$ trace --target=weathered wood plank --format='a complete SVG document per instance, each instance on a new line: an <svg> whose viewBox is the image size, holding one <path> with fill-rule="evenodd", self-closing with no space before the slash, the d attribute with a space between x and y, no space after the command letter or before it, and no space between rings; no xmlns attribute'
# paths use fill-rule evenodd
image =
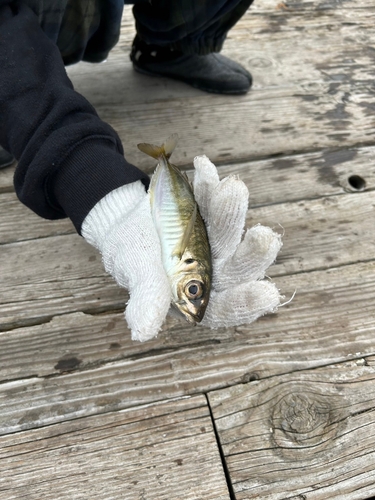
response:
<svg viewBox="0 0 375 500"><path fill-rule="evenodd" d="M373 317L371 305L375 297L371 290L375 280L374 263L333 270L299 275L278 280L288 296L296 289L296 297L290 305L281 309L278 314L265 317L253 324L232 329L211 330L199 327L191 328L184 323L167 322L164 332L155 340L140 344L132 342L121 313L94 315L79 313L57 316L47 323L0 333L1 348L0 357L0 381L32 377L41 377L71 371L94 368L109 362L124 360L135 360L145 356L150 357L190 349L198 350L203 347L212 352L228 348L228 344L245 342L252 349L257 349L257 345L284 343L289 340L298 352L296 359L305 359L299 351L298 345L301 341L303 351L307 335L310 340L329 341L327 348L336 346L337 338L345 335L347 342L343 355L353 355L362 349L355 341L371 338ZM320 321L315 317L318 308ZM357 337L363 329L364 336ZM244 359L248 356L247 350Z"/></svg>
<svg viewBox="0 0 375 500"><path fill-rule="evenodd" d="M77 235L67 235L43 239L3 245L1 253L1 278L0 328L3 329L48 319L54 315L80 311L87 312L121 309L127 300L127 292L119 288L111 278L105 274L98 252ZM254 208L248 212L248 226L260 223L278 228L280 223L285 233L283 250L276 264L269 270L271 276L326 268L353 263L374 258L375 252L373 192L335 196L319 199Z"/></svg>
<svg viewBox="0 0 375 500"><path fill-rule="evenodd" d="M127 56L134 32L127 23L124 36L106 64L95 68L86 65L81 72L79 66L68 70L77 88L92 101L103 118L110 121L123 138L128 159L145 168L150 164L133 146L140 140L148 140L155 135L155 128L164 129L163 136L175 130L177 122L180 134L185 140L175 154L175 160L179 163L187 162L192 156L204 152L215 161L233 161L270 154L309 150L321 147L334 147L372 141L374 123L372 119L374 98L372 90L374 54L371 48L374 34L373 25L374 9L357 8L355 18L351 10L307 12L283 12L274 5L274 15L249 12L231 32L223 53L240 61L254 73L254 90L246 96L232 98L206 95L177 82L134 74ZM100 82L106 80L105 88L92 84L93 78Z"/></svg>
<svg viewBox="0 0 375 500"><path fill-rule="evenodd" d="M18 328L0 334L1 351L0 356L0 382L24 378L49 376L79 370L93 369L108 363L156 356L184 349L192 349L224 343L234 339L234 329L221 329L217 331L200 328L189 328L183 323L178 323L174 320L168 319L157 339L143 343L133 342L122 313L92 315L81 313L74 313L53 317L49 322L28 327Z"/></svg>
<svg viewBox="0 0 375 500"><path fill-rule="evenodd" d="M317 4L299 2L293 6L288 2L289 9L278 8L280 2L268 2L255 2L252 7L230 32L222 52L241 62L253 72L255 79L255 88L259 89L267 86L280 87L293 83L316 84L322 81L339 81L344 82L364 81L366 75L370 81L372 72L368 64L373 61L371 46L374 33L373 28L374 9L372 4L364 8L363 2L350 2L350 7L346 9L343 5L332 11L319 9ZM159 78L146 78L133 72L128 57L135 32L131 13L124 13L122 31L118 45L114 48L105 64L97 65L84 64L67 68L77 88L99 106L127 102L150 102L156 99L169 99L178 95L182 98L202 96L202 93L182 84ZM107 82L104 75L111 73L111 81ZM108 93L109 84L116 92ZM325 50L329 41L330 51ZM95 79L89 84L89 76ZM209 103L211 96L205 96ZM298 51L294 49L298 42ZM340 65L344 71L339 72ZM356 58L348 57L355 54Z"/></svg>
<svg viewBox="0 0 375 500"><path fill-rule="evenodd" d="M249 204L250 208L260 205L272 204L344 193L348 191L371 190L375 188L375 147L366 147L287 156L218 166L220 178L230 175L239 175L249 188L250 197ZM7 243L63 234L76 233L73 226L68 220L58 221L46 221L37 216L19 202L14 193L0 194L0 243ZM188 169L188 175L193 176L193 171Z"/></svg>
<svg viewBox="0 0 375 500"><path fill-rule="evenodd" d="M150 161L136 150L135 144L142 140L161 140L178 126L182 139L174 160L179 163L188 163L196 154L205 153L216 161L237 160L270 154L300 151L322 147L334 147L362 142L372 141L374 128L372 107L375 103L372 88L374 60L375 55L371 49L374 33L373 10L357 8L354 20L351 8L342 15L318 12L318 18L304 14L276 11L277 21L267 13L263 16L250 12L231 32L224 53L250 67L254 77L254 90L247 96L236 98L207 95L180 83L163 79L151 78L134 73L127 56L134 33L132 21L125 21L122 38L106 63L101 65L79 64L67 69L75 85L97 108L100 115L114 125L125 142L127 158L145 169L150 169ZM9 169L0 174L0 190L11 186L13 179ZM155 127L165 129L161 137L155 137ZM247 47L251 39L251 57ZM293 50L298 42L298 51Z"/></svg>
<svg viewBox="0 0 375 500"><path fill-rule="evenodd" d="M28 240L50 236L75 233L74 225L67 219L63 220L53 221L43 219L29 209L20 202L14 192L0 194L0 244Z"/></svg>
<svg viewBox="0 0 375 500"><path fill-rule="evenodd" d="M132 70L128 55L134 30L130 9L125 13L121 39L106 64L94 65L82 63L67 69L78 91L82 92L97 108L100 115L114 125L124 141L127 157L141 167L149 169L150 164L147 158L136 150L135 144L142 140L161 140L177 126L184 140L175 154L175 161L182 163L190 162L193 156L203 152L216 161L235 160L270 154L309 150L321 147L333 147L373 141L374 130L373 113L374 99L372 85L374 74L374 53L371 49L374 35L374 8L364 8L363 2L351 2L348 9L342 6L332 12L319 7L315 13L288 11L271 2L265 14L251 9L231 32L223 53L240 61L253 72L255 89L246 96L231 98L204 94L181 83L138 75ZM0 191L10 187L12 182L9 171L0 174ZM311 9L312 4L299 2L292 7ZM162 137L155 137L155 128L164 130ZM258 2L261 11L264 2Z"/></svg>
<svg viewBox="0 0 375 500"><path fill-rule="evenodd" d="M375 494L375 452L372 444L375 434L374 410L375 406L374 367L366 367L366 359L349 363L275 377L213 392L208 395L237 500L262 498L272 500L291 498L304 498L308 500L339 499L365 499Z"/></svg>
<svg viewBox="0 0 375 500"><path fill-rule="evenodd" d="M4 314L1 323L8 322L20 325L47 319L53 315L82 310L86 312L116 309L124 306L128 296L126 291L117 286L113 279L106 275L98 252L90 246L78 235L52 237L47 240L43 239L5 245L1 248L1 267L2 271L0 279L2 284L0 310Z"/></svg>
<svg viewBox="0 0 375 500"><path fill-rule="evenodd" d="M0 395L0 433L5 434L67 420L175 397L200 393L253 380L330 364L349 359L375 355L375 263L369 263L284 277L280 280L282 288L291 292L297 290L296 296L292 303L280 309L277 315L270 315L247 327L232 329L227 333L204 331L199 327L194 329L178 327L160 335L161 351L153 350L153 343L147 353L147 347L130 347L128 358L126 351L130 339L121 330L121 323L118 317L115 325L92 318L82 317L74 331L71 321L63 317L50 325L1 334L0 366L4 366L1 375L3 379ZM121 344L120 357L116 359L107 349L112 340ZM70 374L57 374L72 369ZM17 374L23 378L14 381ZM189 347L186 337L192 342ZM89 347L91 337L93 346Z"/></svg>
<svg viewBox="0 0 375 500"><path fill-rule="evenodd" d="M162 137L155 137L155 127L163 131L163 137L177 130L184 139L174 156L177 163L189 162L194 155L205 153L213 162L235 161L284 153L313 150L320 148L351 146L372 141L375 128L373 114L369 110L375 105L375 96L366 92L364 86L353 86L349 84L339 84L334 95L330 94L330 84L323 82L318 90L305 89L299 86L271 89L267 89L261 92L255 89L247 96L229 99L221 96L212 96L208 105L206 97L187 98L182 101L178 98L171 100L167 107L162 100L146 103L125 103L123 110L119 105L110 106L100 111L103 119L110 122L124 140L128 160L146 169L151 163L136 151L133 145L143 140L163 141ZM349 104L343 104L343 98L348 100Z"/></svg>
<svg viewBox="0 0 375 500"><path fill-rule="evenodd" d="M4 169L0 169L0 193L8 192L12 192L13 190L13 178L15 167L9 167Z"/></svg>
<svg viewBox="0 0 375 500"><path fill-rule="evenodd" d="M293 15L294 12L299 10L310 11L316 11L318 16L319 11L335 10L338 14L347 10L354 11L373 7L373 3L369 0L318 0L315 2L311 2L311 0L289 0L285 2L279 2L276 0L259 0L254 2L249 10L244 16L251 15L252 13L263 12L275 12L279 11L286 14Z"/></svg>
<svg viewBox="0 0 375 500"><path fill-rule="evenodd" d="M322 199L270 206L262 207L249 211L248 226L260 223L273 227L280 223L285 231L283 248L276 264L270 270L270 276L275 276L303 271L309 271L314 269L327 268L372 259L375 254L375 229L373 223L375 212L375 205L372 193L356 194L327 197Z"/></svg>
<svg viewBox="0 0 375 500"><path fill-rule="evenodd" d="M142 345L131 343L121 311L128 296L105 275L97 253L72 232L68 222L48 223L27 214L11 193L11 169L0 173L0 190L5 210L0 235L1 251L0 316L4 326L33 325L0 333L0 434L17 433L0 438L0 498L73 498L102 498L113 492L112 498L174 498L228 498L206 404L202 397L113 413L106 412L232 386L210 394L238 498L361 499L375 494L373 461L375 349L373 193L343 194L354 189L347 180L354 173L366 179L368 191L374 189L374 147L357 147L374 144L374 8L365 0L344 3L321 0L316 4L304 1L285 4L263 0L232 31L223 52L251 68L255 81L251 94L237 98L209 96L182 84L135 74L127 58L134 30L130 18L123 38L105 65L78 65L68 70L78 88L97 106L99 113L119 130L129 160L149 170L152 164L133 147L139 140L160 140L177 127L182 138L174 161L187 167L194 155L204 153L221 164L221 173L239 173L249 185L252 209L248 215L248 225L259 222L285 228L284 249L271 273L288 299L296 288L297 295L291 304L249 326L217 331L171 324L155 341ZM280 157L251 161L277 153Z"/></svg>
<svg viewBox="0 0 375 500"><path fill-rule="evenodd" d="M229 500L229 495L206 400L200 396L146 407L78 420L30 432L0 438L1 473L0 478L0 499L7 500L25 498L32 500L48 499L52 500L91 499L149 499L162 500L195 499Z"/></svg>

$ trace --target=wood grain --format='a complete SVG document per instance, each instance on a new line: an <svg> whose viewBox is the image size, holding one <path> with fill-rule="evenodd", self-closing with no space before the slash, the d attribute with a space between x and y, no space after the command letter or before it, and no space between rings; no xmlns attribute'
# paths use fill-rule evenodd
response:
<svg viewBox="0 0 375 500"><path fill-rule="evenodd" d="M218 164L220 175L239 174L251 191L247 226L262 222L284 233L284 247L270 274L288 299L297 291L292 302L253 324L214 331L169 320L157 339L145 344L132 343L122 314L128 295L105 274L99 254L77 235L68 221L42 221L17 201L12 187L13 167L0 172L0 500L94 498L156 499L229 499L228 492L211 419L212 411L236 499L361 500L375 495L374 437L375 319L374 144L375 9L369 0L350 0L345 2L297 0L285 2L259 0L229 34L223 53L242 63L254 76L253 90L247 96L227 97L205 94L182 83L135 74L128 57L135 30L130 8L126 6L121 39L104 65L78 64L67 69L76 87L118 131L124 143L127 159L150 173L155 165L135 149L138 141L161 141L177 129L181 138L173 160L190 174L193 156L204 153Z"/></svg>
<svg viewBox="0 0 375 500"><path fill-rule="evenodd" d="M0 194L0 244L43 238L50 236L75 233L74 227L69 219L53 221L43 219L37 215L20 202L14 192Z"/></svg>
<svg viewBox="0 0 375 500"><path fill-rule="evenodd" d="M0 169L0 193L8 192L12 192L13 190L13 179L15 168L16 167L12 166L4 169Z"/></svg>
<svg viewBox="0 0 375 500"><path fill-rule="evenodd" d="M157 341L161 350L154 349L156 341L147 352L148 344L142 345L138 352L134 345L127 351L129 337L121 330L119 317L114 326L109 317L108 330L103 319L81 317L74 330L71 323L77 319L62 317L46 326L3 333L0 366L4 366L1 375L3 379L0 395L0 435L54 423L181 396L196 394L249 381L359 358L375 355L374 329L375 271L374 262L284 277L281 281L282 288L290 293L297 289L296 298L275 315L267 316L252 325L230 330L226 333L183 328L172 328L163 333ZM115 335L121 345L118 359L108 348Z"/></svg>
<svg viewBox="0 0 375 500"><path fill-rule="evenodd" d="M237 500L263 498L273 500L289 498L314 500L333 499L360 499L369 498L375 494L375 453L371 444L375 436L374 403L375 394L374 389L375 372L373 367L367 367L365 358L356 361L257 381L213 392L208 395Z"/></svg>
<svg viewBox="0 0 375 500"><path fill-rule="evenodd" d="M77 235L68 235L36 240L3 245L1 252L2 270L0 281L2 300L0 304L0 330L48 320L55 315L76 312L100 312L123 308L128 296L126 291L118 287L112 278L106 275L98 252ZM260 223L284 232L284 246L277 262L269 271L271 277L344 265L375 258L374 207L373 192L367 192L326 197L317 199L257 207L248 212L247 226L251 226Z"/></svg>
<svg viewBox="0 0 375 500"><path fill-rule="evenodd" d="M374 99L372 90L374 55L372 49L374 9L370 7L363 9L361 2L351 2L351 9L321 9L311 12L311 6L304 10L285 11L274 4L272 11L250 11L231 32L224 50L225 54L239 61L252 71L254 78L254 89L246 96L231 98L205 94L178 82L135 74L128 59L130 44L133 37L132 24L127 22L124 36L106 64L98 68L86 65L82 72L77 66L68 71L76 87L95 105L103 119L110 121L123 139L128 159L147 170L152 165L134 146L141 140L163 140L166 135L177 130L183 139L173 157L178 164L189 163L196 154L206 153L213 161L240 161L244 159L323 148L347 146L371 142L374 128L373 113ZM104 88L91 84L95 77L99 83L106 77L107 83ZM155 130L163 130L162 137L155 137Z"/></svg>
<svg viewBox="0 0 375 500"><path fill-rule="evenodd" d="M184 323L168 318L162 332L157 338L145 343L132 342L130 332L125 323L123 313L90 314L80 313L73 313L53 317L49 322L2 332L0 336L1 347L0 358L0 382L24 378L49 376L81 370L94 369L107 364L120 361L156 357L181 350L195 350L205 346L212 350L216 344L226 343L234 338L234 331L230 329L221 329L217 331L203 328L190 328Z"/></svg>
<svg viewBox="0 0 375 500"><path fill-rule="evenodd" d="M140 499L168 500L172 498L181 499L229 500L229 495L205 397L199 396L91 418L82 419L43 429L0 438L0 459L1 463L0 488L0 500L14 500L24 498L30 500L112 499L131 500Z"/></svg>
<svg viewBox="0 0 375 500"><path fill-rule="evenodd" d="M131 42L135 33L130 8L126 10L120 42L111 53L107 62L99 65L81 63L67 69L76 89L92 102L102 117L113 125L124 141L127 158L143 168L150 169L152 165L147 158L136 150L136 144L143 140L162 140L177 127L183 140L174 156L178 164L189 163L196 154L205 153L215 161L235 161L273 154L300 152L318 148L350 146L371 141L374 133L372 84L374 76L374 54L371 49L374 33L374 7L360 1L350 2L350 7L322 1L312 10L310 2L288 2L288 9L278 8L278 2L257 2L230 33L223 52L251 69L254 77L254 89L246 96L231 98L205 94L184 84L161 78L153 78L135 73L128 58ZM0 174L0 191L11 186L12 178L8 170Z"/></svg>
<svg viewBox="0 0 375 500"><path fill-rule="evenodd" d="M314 153L299 154L240 163L218 165L218 171L221 179L229 175L239 175L248 187L250 196L249 207L309 199L340 194L347 192L369 191L375 189L375 147L363 147L332 151L321 151ZM40 218L19 202L15 194L11 192L0 195L0 243L8 243L65 234L72 234L76 231L69 220L47 221ZM188 176L193 177L193 170L187 170ZM353 176L357 176L357 184L351 180Z"/></svg>

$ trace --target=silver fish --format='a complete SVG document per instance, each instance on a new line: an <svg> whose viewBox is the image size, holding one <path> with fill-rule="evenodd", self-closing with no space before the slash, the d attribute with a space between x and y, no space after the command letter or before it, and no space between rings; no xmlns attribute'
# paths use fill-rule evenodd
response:
<svg viewBox="0 0 375 500"><path fill-rule="evenodd" d="M178 137L175 133L161 147L143 143L137 145L141 151L158 160L158 165L152 178L149 190L152 216L161 244L163 265L169 279L172 291L172 304L185 318L190 323L200 322L203 318L208 302L210 293L212 274L211 254L205 225L201 216L190 184L185 173L180 172L179 168L168 161L177 143Z"/></svg>

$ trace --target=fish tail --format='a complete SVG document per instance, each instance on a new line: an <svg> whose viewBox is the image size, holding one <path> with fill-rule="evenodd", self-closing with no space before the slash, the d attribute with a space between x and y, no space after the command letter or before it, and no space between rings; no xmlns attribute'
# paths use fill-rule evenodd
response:
<svg viewBox="0 0 375 500"><path fill-rule="evenodd" d="M156 146L152 144L142 143L138 144L137 146L141 151L150 156L158 160L163 157L169 159L171 155L175 148L178 141L178 134L173 134L160 146Z"/></svg>

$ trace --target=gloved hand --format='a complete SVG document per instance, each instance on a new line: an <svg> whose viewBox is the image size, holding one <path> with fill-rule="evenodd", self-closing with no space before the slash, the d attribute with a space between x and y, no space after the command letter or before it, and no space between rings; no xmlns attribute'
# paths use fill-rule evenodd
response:
<svg viewBox="0 0 375 500"><path fill-rule="evenodd" d="M194 193L202 216L206 223L213 259L213 281L209 303L201 325L213 328L250 323L262 315L275 310L280 302L280 295L275 285L264 278L267 268L273 263L281 246L281 238L269 228L258 225L248 230L241 242L248 203L248 191L244 183L235 177L230 177L220 181L215 167L206 156L200 156L195 159ZM101 252L105 269L115 278L119 285L129 289L130 298L124 315L132 332L132 340L146 341L156 336L166 318L170 306L171 296L170 285L162 264L160 243L152 220L149 198L142 183L139 181L114 190L97 203L84 220L82 227L82 236Z"/></svg>
<svg viewBox="0 0 375 500"><path fill-rule="evenodd" d="M194 183L194 194L207 229L213 261L213 279L210 298L203 320L200 324L212 328L227 327L250 323L268 312L274 312L280 303L280 296L275 284L263 279L268 268L274 261L282 245L280 236L268 227L257 225L247 230L242 241L248 204L249 193L245 184L233 175L220 181L216 168L206 156L197 156L194 161L195 170Z"/></svg>
<svg viewBox="0 0 375 500"><path fill-rule="evenodd" d="M141 181L123 186L109 193L96 204L86 217L82 225L81 233L84 238L101 252L105 269L113 276L119 285L129 290L130 296L125 312L125 317L132 334L132 340L145 341L155 337L161 328L170 307L171 297L170 285L162 264L160 242L152 219L149 198Z"/></svg>

